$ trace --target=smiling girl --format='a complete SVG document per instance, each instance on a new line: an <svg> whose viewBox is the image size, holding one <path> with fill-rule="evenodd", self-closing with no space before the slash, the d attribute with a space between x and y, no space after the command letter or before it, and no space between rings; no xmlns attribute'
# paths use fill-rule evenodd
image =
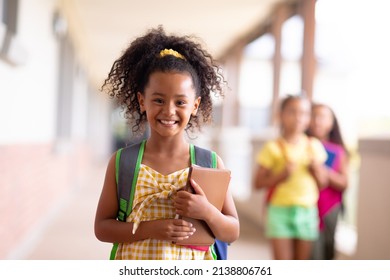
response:
<svg viewBox="0 0 390 280"><path fill-rule="evenodd" d="M110 96L118 99L119 104L125 108L125 116L134 123L133 129L142 132L147 125L150 129L150 136L146 141L136 185L132 210L125 223L117 220L118 202L115 175L115 153L111 158L108 164L104 183L95 218L95 233L98 239L105 242L119 243L115 259L214 259L211 249L204 250L177 245L176 242L190 237L196 230L192 224L182 219L174 219L177 214L205 221L217 239L231 243L239 237L239 225L237 212L230 191L227 192L222 212L209 203L200 186L196 182L191 181L195 194L180 191L186 184L191 161L190 152L190 145L185 138L186 130L193 130L210 121L212 109L211 92L222 95L222 84L224 80L210 55L197 43L189 37L169 36L159 27L136 39L115 63L103 85L103 89L107 89ZM221 158L217 157L217 168L225 168Z"/></svg>

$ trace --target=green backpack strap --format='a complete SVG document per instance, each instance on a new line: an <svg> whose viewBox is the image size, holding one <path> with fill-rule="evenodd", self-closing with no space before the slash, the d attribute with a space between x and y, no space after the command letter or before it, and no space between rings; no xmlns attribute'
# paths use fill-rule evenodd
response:
<svg viewBox="0 0 390 280"><path fill-rule="evenodd" d="M117 188L118 204L119 207L118 212L117 219L124 222L130 213L132 209L133 198L134 198L135 187L138 177L139 170L143 155L146 141L143 141L118 150L116 154L116 167L115 165L116 177ZM114 243L111 252L110 258L111 260L115 259L118 243Z"/></svg>

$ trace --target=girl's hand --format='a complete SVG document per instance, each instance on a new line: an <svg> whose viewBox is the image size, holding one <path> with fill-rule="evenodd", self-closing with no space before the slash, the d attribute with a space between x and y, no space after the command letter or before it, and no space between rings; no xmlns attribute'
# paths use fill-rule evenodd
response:
<svg viewBox="0 0 390 280"><path fill-rule="evenodd" d="M281 181L287 180L293 173L294 172L296 168L296 164L290 161L286 163L286 166L284 170L281 174L282 175L282 179Z"/></svg>
<svg viewBox="0 0 390 280"><path fill-rule="evenodd" d="M186 221L182 219L163 219L159 220L156 220L145 222L145 230L150 229L150 238L161 240L166 240L174 242L186 239L190 237L195 231L195 229L191 223Z"/></svg>
<svg viewBox="0 0 390 280"><path fill-rule="evenodd" d="M315 176L315 174L318 174L319 170L319 164L317 164L313 161L311 161L308 165L308 169L309 171L312 176Z"/></svg>
<svg viewBox="0 0 390 280"><path fill-rule="evenodd" d="M316 161L311 161L308 166L308 169L310 173L314 178L316 181L318 188L321 189L328 185L328 181L327 170L325 166L323 164L315 162Z"/></svg>
<svg viewBox="0 0 390 280"><path fill-rule="evenodd" d="M196 194L192 194L186 191L178 191L176 196L174 200L174 206L176 209L176 213L179 215L192 218L197 219L205 220L209 208L211 204L208 201L205 194L199 185L195 181L191 179L191 184Z"/></svg>

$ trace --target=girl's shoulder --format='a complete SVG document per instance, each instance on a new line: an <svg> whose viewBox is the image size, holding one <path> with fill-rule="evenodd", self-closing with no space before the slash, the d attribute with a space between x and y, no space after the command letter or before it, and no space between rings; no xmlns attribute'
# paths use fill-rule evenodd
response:
<svg viewBox="0 0 390 280"><path fill-rule="evenodd" d="M307 135L308 145L308 152L310 153L312 158L316 159L321 162L325 162L327 158L327 153L325 148L322 142L318 139L314 137L308 136Z"/></svg>
<svg viewBox="0 0 390 280"><path fill-rule="evenodd" d="M264 143L261 148L260 153L264 154L268 154L274 156L279 156L283 151L285 149L280 138L274 138L276 139L272 139L265 142Z"/></svg>
<svg viewBox="0 0 390 280"><path fill-rule="evenodd" d="M316 137L310 136L305 136L307 139L307 143L308 141L309 145L315 146L319 147L317 146L322 146L320 147L324 148L324 146L322 142L318 139Z"/></svg>
<svg viewBox="0 0 390 280"><path fill-rule="evenodd" d="M342 152L344 152L344 149L342 145L335 143L327 141L324 141L323 144L326 150L329 150L341 153Z"/></svg>

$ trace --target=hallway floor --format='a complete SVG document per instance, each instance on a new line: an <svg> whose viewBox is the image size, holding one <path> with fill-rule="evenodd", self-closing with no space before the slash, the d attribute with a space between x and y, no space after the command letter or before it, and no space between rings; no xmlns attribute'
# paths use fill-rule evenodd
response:
<svg viewBox="0 0 390 280"><path fill-rule="evenodd" d="M105 166L96 168L90 171L85 183L70 196L56 212L57 214L53 217L47 223L37 235L40 236L36 239L34 244L29 244L29 249L22 258L33 260L104 260L109 258L109 254L112 246L110 243L102 243L96 239L93 229L94 217L97 203L100 193L105 171ZM267 242L262 235L261 229L257 226L250 223L244 217L240 217L241 230L240 237L237 241L230 245L228 254L229 259L236 260L251 259L249 260L260 259L265 260L270 259L271 254Z"/></svg>

